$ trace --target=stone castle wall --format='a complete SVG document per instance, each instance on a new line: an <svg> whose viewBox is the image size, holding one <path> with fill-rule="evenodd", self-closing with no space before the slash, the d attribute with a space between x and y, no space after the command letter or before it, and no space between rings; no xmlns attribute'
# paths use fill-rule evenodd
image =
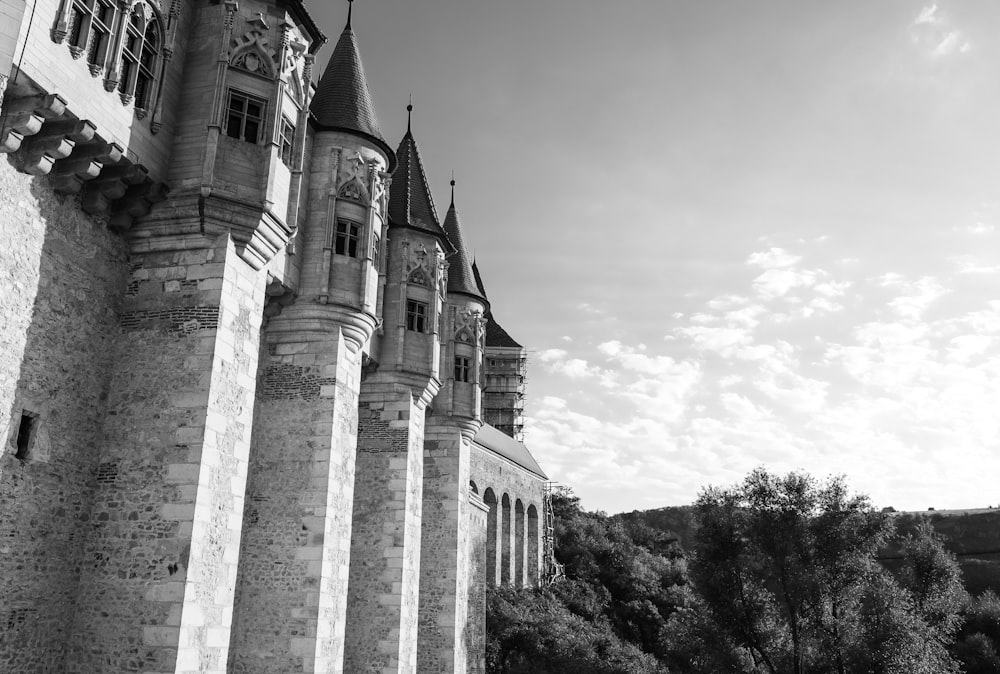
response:
<svg viewBox="0 0 1000 674"><path fill-rule="evenodd" d="M0 158L0 230L5 245L0 246L0 315L0 443L0 584L0 672L60 671L65 655L65 641L71 625L80 567L81 547L90 518L91 492L95 481L103 479L100 464L100 423L107 405L109 376L118 330L118 319L127 273L125 245L102 224L81 213L77 200L54 194L45 181L17 172ZM26 459L17 459L17 439L23 414L35 415Z"/></svg>

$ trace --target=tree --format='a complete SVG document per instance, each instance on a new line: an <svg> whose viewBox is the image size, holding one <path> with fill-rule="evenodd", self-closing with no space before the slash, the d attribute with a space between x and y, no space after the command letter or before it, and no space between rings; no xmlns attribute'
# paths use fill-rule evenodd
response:
<svg viewBox="0 0 1000 674"><path fill-rule="evenodd" d="M875 512L866 496L850 495L842 477L822 482L800 472L778 477L758 468L739 485L729 489L707 488L696 502L694 557L689 566L694 584L727 647L743 651L750 661L746 671L774 674L846 674L851 671L878 674L944 674L958 670L945 647L955 627L959 604L954 603L954 560L947 555L936 538L921 537L912 541L910 559L904 562L903 583L896 582L876 561L876 552L893 536L894 524L887 513Z"/></svg>

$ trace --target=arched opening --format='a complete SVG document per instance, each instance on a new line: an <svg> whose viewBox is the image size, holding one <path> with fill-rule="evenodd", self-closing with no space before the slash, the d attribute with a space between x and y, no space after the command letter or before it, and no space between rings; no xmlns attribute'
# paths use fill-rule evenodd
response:
<svg viewBox="0 0 1000 674"><path fill-rule="evenodd" d="M508 495L504 494L501 501L502 520L501 535L501 574L500 583L503 585L510 585L512 578L511 554L512 548L511 502Z"/></svg>
<svg viewBox="0 0 1000 674"><path fill-rule="evenodd" d="M479 494L479 491L477 486L475 482L471 480L470 480L469 484L471 492L475 494Z"/></svg>
<svg viewBox="0 0 1000 674"><path fill-rule="evenodd" d="M526 574L525 565L526 542L525 539L525 511L524 506L521 500L517 499L515 505L515 559L514 582L516 587L520 588L524 587Z"/></svg>
<svg viewBox="0 0 1000 674"><path fill-rule="evenodd" d="M490 585L494 585L498 584L498 570L497 559L498 555L497 540L499 510L496 496L491 488L487 488L484 493L483 499L489 509L487 520L487 546L486 575L487 581Z"/></svg>
<svg viewBox="0 0 1000 674"><path fill-rule="evenodd" d="M538 513L535 505L529 505L527 512L527 581L530 586L535 587L539 586L539 577L541 560L539 552L540 548L540 542Z"/></svg>

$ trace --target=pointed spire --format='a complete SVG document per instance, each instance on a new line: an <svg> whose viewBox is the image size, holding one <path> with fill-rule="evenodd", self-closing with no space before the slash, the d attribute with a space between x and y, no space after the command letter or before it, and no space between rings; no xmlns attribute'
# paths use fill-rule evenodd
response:
<svg viewBox="0 0 1000 674"><path fill-rule="evenodd" d="M412 92L409 95L409 102L407 106L407 134L411 134L411 123L413 107L412 104Z"/></svg>
<svg viewBox="0 0 1000 674"><path fill-rule="evenodd" d="M352 16L353 4L354 0L348 0L349 6L349 11L346 26L346 28L351 28L352 24Z"/></svg>
<svg viewBox="0 0 1000 674"><path fill-rule="evenodd" d="M320 129L344 131L361 136L373 142L387 153L390 171L395 163L395 157L381 134L362 64L356 38L351 25L353 0L350 0L347 23L335 47L312 100L310 110Z"/></svg>
<svg viewBox="0 0 1000 674"><path fill-rule="evenodd" d="M452 200L443 225L444 230L455 249L455 253L449 257L448 292L466 294L486 302L485 294L479 292L472 266L471 258L466 248L458 215L454 200L455 179L451 179Z"/></svg>
<svg viewBox="0 0 1000 674"><path fill-rule="evenodd" d="M409 227L430 233L440 238L447 253L453 252L451 243L441 226L431 194L417 145L411 131L409 120L413 107L411 103L407 106L408 116L408 128L396 152L398 162L392 177L388 210L390 225Z"/></svg>

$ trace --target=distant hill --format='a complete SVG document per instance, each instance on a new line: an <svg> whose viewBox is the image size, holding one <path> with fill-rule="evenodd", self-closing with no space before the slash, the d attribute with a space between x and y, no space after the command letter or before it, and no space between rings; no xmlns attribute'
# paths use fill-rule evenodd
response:
<svg viewBox="0 0 1000 674"><path fill-rule="evenodd" d="M904 533L913 529L921 517L926 517L943 537L948 550L956 555L961 566L966 587L972 594L978 594L988 588L1000 594L1000 509L974 509L968 510L904 512L893 513L900 531ZM619 514L613 517L625 521L637 521L667 533L678 541L682 548L689 549L693 531L692 506L674 506L656 509ZM899 555L898 546L892 546L880 552L880 558L887 567L892 568Z"/></svg>

